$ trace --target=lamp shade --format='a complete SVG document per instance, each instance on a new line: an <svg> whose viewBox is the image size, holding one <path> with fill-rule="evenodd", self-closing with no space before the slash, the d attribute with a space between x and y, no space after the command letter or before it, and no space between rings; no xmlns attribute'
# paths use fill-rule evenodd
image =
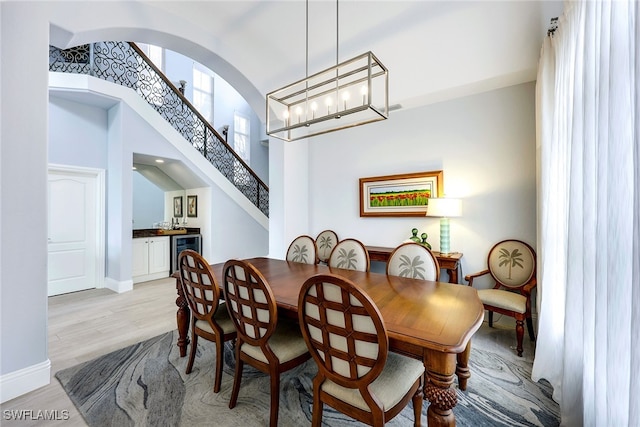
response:
<svg viewBox="0 0 640 427"><path fill-rule="evenodd" d="M426 216L433 217L457 217L461 216L462 212L461 199L447 198L430 198L428 200L427 211Z"/></svg>

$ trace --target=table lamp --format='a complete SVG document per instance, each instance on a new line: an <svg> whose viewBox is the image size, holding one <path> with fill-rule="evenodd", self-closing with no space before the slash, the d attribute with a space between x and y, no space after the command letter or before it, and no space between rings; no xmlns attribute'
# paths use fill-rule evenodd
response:
<svg viewBox="0 0 640 427"><path fill-rule="evenodd" d="M449 218L461 216L461 199L443 198L429 198L428 203L426 217L440 217L440 253L445 255L450 253L450 229Z"/></svg>

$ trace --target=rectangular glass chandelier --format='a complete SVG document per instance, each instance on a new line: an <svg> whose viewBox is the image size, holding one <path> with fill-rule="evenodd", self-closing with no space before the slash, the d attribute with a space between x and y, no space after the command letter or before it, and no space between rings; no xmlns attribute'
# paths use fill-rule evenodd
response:
<svg viewBox="0 0 640 427"><path fill-rule="evenodd" d="M286 141L292 141L389 118L388 117L388 71L372 52L368 52L267 94L267 134Z"/></svg>

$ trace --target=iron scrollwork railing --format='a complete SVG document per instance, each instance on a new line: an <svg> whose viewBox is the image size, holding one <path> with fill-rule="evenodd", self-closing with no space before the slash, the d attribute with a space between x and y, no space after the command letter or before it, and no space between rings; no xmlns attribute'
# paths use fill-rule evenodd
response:
<svg viewBox="0 0 640 427"><path fill-rule="evenodd" d="M144 99L232 183L257 207L268 217L269 190L267 186L235 152L224 139L191 104L183 95L133 42L99 42L62 50L51 45L49 51L49 71L86 74L128 87L134 90Z"/></svg>

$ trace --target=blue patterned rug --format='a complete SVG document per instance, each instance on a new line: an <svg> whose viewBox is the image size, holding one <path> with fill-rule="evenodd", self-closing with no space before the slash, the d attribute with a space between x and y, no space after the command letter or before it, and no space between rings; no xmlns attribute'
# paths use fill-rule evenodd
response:
<svg viewBox="0 0 640 427"><path fill-rule="evenodd" d="M237 405L232 411L228 406L233 380L234 357L230 346L227 342L221 392L216 394L212 392L214 376L214 344L201 339L192 374L184 375L187 358L179 358L176 330L59 372L56 377L80 412L89 426L202 426L207 425L248 427L269 425L269 378L246 364ZM474 338L470 360L471 377L466 391L457 390L458 403L454 410L458 426L559 426L559 406L551 399L552 387L546 382L535 383L530 379L531 362L499 351L492 351L482 348L482 340ZM301 366L283 374L281 386L279 426L310 426L312 401L312 380L317 370L312 359ZM362 425L324 405L323 417L324 426ZM413 411L410 405L387 424L389 426L413 426ZM427 402L423 404L422 425L426 425Z"/></svg>

